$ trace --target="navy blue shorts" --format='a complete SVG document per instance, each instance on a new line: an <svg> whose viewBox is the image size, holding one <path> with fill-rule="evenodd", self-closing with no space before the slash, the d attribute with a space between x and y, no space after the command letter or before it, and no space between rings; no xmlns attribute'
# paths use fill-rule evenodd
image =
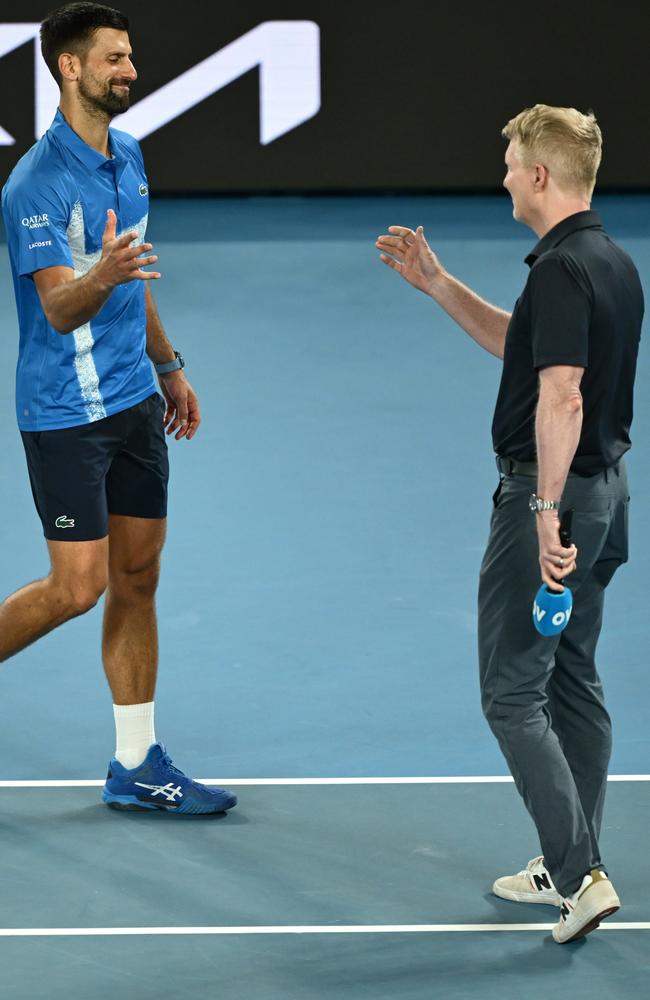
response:
<svg viewBox="0 0 650 1000"><path fill-rule="evenodd" d="M63 429L21 433L26 455L33 497L47 540L87 541L105 537L108 533L108 514L147 518L165 518L167 513L167 493L169 470L166 440L163 423L166 402L157 392L143 401L123 411L92 423Z"/></svg>

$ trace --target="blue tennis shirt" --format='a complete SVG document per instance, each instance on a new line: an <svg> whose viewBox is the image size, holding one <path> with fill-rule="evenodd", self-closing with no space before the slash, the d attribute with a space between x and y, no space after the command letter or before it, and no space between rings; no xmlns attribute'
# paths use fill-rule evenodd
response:
<svg viewBox="0 0 650 1000"><path fill-rule="evenodd" d="M129 230L138 231L137 243L144 242L148 213L148 185L139 144L132 136L114 129L109 129L110 160L87 145L70 127L59 110L49 130L18 162L2 191L2 204L18 314L20 339L16 378L16 410L20 430L39 431L76 426L96 421L141 402L156 390L152 370L146 351L146 319L143 281L135 280L116 287L96 317L67 335L57 332L46 319L33 278L36 271L55 266L73 267L75 279L82 276L100 259L108 208L116 211L118 236Z"/></svg>

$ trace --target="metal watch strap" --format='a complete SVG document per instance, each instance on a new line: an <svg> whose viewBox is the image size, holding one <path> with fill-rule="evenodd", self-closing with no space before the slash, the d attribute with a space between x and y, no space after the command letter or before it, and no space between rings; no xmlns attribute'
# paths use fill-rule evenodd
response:
<svg viewBox="0 0 650 1000"><path fill-rule="evenodd" d="M175 359L169 362L158 364L154 364L155 372L160 375L165 374L185 368L185 362L179 352L175 351Z"/></svg>
<svg viewBox="0 0 650 1000"><path fill-rule="evenodd" d="M532 511L538 513L551 510L559 510L560 506L560 501L543 499L534 493L530 495L529 506Z"/></svg>

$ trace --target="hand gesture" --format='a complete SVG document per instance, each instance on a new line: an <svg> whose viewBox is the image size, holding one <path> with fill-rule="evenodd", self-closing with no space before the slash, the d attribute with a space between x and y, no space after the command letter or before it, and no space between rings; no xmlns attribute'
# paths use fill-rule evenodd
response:
<svg viewBox="0 0 650 1000"><path fill-rule="evenodd" d="M377 248L382 251L380 258L383 262L395 270L412 285L427 294L431 294L436 279L444 273L437 257L430 248L424 236L423 226L419 226L416 231L401 226L389 226L389 233L394 234L381 236L376 241Z"/></svg>
<svg viewBox="0 0 650 1000"><path fill-rule="evenodd" d="M195 434L201 422L201 414L197 397L189 382L181 370L177 370L158 377L161 390L167 403L167 408L163 419L167 435L172 435L176 430L175 441L185 437L189 442Z"/></svg>
<svg viewBox="0 0 650 1000"><path fill-rule="evenodd" d="M112 287L134 280L148 280L160 278L160 273L143 271L143 267L155 263L158 259L157 255L143 256L140 255L152 249L152 244L131 245L138 235L135 231L128 232L117 238L116 233L117 218L113 209L107 211L107 220L102 240L102 256L96 266L97 274L107 286Z"/></svg>
<svg viewBox="0 0 650 1000"><path fill-rule="evenodd" d="M573 544L564 549L560 537L560 520L554 512L535 514L539 546L539 562L543 581L552 591L560 592L564 590L562 583L565 577L576 570L577 547Z"/></svg>

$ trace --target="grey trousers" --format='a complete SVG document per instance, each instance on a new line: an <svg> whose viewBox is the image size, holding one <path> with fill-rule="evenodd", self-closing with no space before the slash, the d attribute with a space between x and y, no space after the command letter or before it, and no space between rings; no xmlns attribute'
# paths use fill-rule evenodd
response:
<svg viewBox="0 0 650 1000"><path fill-rule="evenodd" d="M590 869L602 867L598 841L601 826L611 745L611 726L595 661L596 644L601 630L605 590L618 566L627 561L628 487L624 462L591 478L568 477L561 508L573 507L573 540L578 549L577 569L567 580L574 597L573 613L566 629L557 636L543 637L536 632L532 619L533 598L541 583L535 517L527 502L537 483L532 476L507 475L495 493L489 540L481 568L479 592L479 654L482 707L487 720L498 741L518 789L537 828L545 863L558 890L564 897L574 892Z"/></svg>

